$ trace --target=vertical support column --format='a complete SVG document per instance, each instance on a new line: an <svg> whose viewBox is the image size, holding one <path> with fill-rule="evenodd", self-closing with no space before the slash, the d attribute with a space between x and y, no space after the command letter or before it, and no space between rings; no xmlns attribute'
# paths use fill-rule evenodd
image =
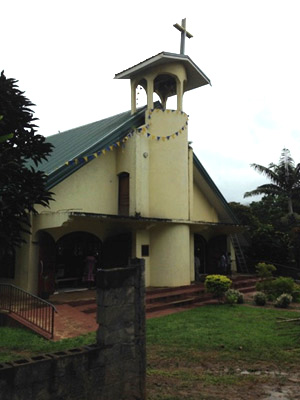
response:
<svg viewBox="0 0 300 400"><path fill-rule="evenodd" d="M177 81L177 109L178 111L182 111L183 109L183 82L178 80Z"/></svg>
<svg viewBox="0 0 300 400"><path fill-rule="evenodd" d="M136 84L135 80L131 80L131 114L134 114L136 111Z"/></svg>
<svg viewBox="0 0 300 400"><path fill-rule="evenodd" d="M149 109L153 109L153 90L154 82L153 78L147 78L147 108Z"/></svg>
<svg viewBox="0 0 300 400"><path fill-rule="evenodd" d="M120 399L127 400L135 398L142 400L146 398L145 389L146 363L145 336L145 307L144 302L145 294L144 271L144 259L133 259L129 267L100 270L97 274L97 320L99 327L97 334L97 344L102 347L105 367L104 388L105 392L100 400L107 400Z"/></svg>

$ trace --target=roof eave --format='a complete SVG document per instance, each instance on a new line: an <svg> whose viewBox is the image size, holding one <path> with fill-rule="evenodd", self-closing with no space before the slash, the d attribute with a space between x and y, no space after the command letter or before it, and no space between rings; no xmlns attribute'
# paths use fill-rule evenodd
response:
<svg viewBox="0 0 300 400"><path fill-rule="evenodd" d="M186 68L187 72L190 77L187 84L186 91L193 89L197 87L203 86L208 84L211 85L211 83L209 79L197 65L193 62L189 56L174 53L162 52L146 60L115 75L114 79L130 79L135 77L141 74L147 68L151 67L151 65L156 66L164 63L165 62L174 62L179 61L183 62Z"/></svg>

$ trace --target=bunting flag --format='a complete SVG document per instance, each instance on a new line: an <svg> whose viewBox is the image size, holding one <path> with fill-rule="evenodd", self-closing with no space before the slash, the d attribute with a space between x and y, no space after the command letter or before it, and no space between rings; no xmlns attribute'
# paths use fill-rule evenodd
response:
<svg viewBox="0 0 300 400"><path fill-rule="evenodd" d="M166 136L159 135L155 135L149 132L149 130L151 123L147 124L136 129L131 129L124 138L92 154L76 158L65 162L65 166L79 165L77 164L88 162L105 154L112 151L116 148L121 147L125 147L126 142L132 137L133 137L135 133L140 135L144 135L148 138L150 138L153 140L165 142L170 140L171 138L174 139L184 132L188 124L188 120L184 124L178 131ZM179 113L187 117L189 116L182 111L171 110L151 109L147 118L150 119L153 112Z"/></svg>

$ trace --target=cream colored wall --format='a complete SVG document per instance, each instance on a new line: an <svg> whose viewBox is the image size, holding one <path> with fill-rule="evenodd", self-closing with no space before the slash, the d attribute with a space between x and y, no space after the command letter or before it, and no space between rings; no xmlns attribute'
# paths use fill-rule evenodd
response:
<svg viewBox="0 0 300 400"><path fill-rule="evenodd" d="M150 255L146 257L142 257L142 250L141 252L142 245L148 245L150 249L150 234L148 230L139 230L135 232L135 236L133 253L133 257L142 258L144 258L145 262L145 284L146 286L150 286L150 264L151 262Z"/></svg>
<svg viewBox="0 0 300 400"><path fill-rule="evenodd" d="M154 110L150 119L146 118L146 123L150 124L149 129L149 133L155 137L162 136L159 141L144 137L144 140L149 140L149 215L153 217L184 219L188 218L189 203L188 194L188 152L187 129L186 124L187 118L186 114L176 111L172 112L170 111ZM186 127L182 132L173 138L167 140L166 136L174 134L179 131L182 127Z"/></svg>
<svg viewBox="0 0 300 400"><path fill-rule="evenodd" d="M58 211L72 209L72 210L95 213L99 212L111 214L116 213L117 209L117 181L116 158L116 151L106 153L86 164L50 190L56 194L54 195L55 201L50 202L50 211Z"/></svg>
<svg viewBox="0 0 300 400"><path fill-rule="evenodd" d="M151 259L150 268L150 286L156 286L160 287L167 286L177 286L190 284L191 279L190 272L190 233L189 226L182 224L170 224L168 225L158 226L152 229L150 235L151 242L150 253Z"/></svg>
<svg viewBox="0 0 300 400"><path fill-rule="evenodd" d="M132 137L126 142L124 147L115 148L111 151L106 153L84 165L77 171L51 189L54 193L54 201L50 203L50 211L54 212L70 210L94 213L111 214L118 214L118 174L122 172L128 172L130 175L130 214L134 216L136 209L136 193L138 189L136 185L136 142L140 138ZM41 207L37 207L38 212L44 212L49 210Z"/></svg>
<svg viewBox="0 0 300 400"><path fill-rule="evenodd" d="M149 182L150 178L149 173L150 153L149 146L150 140L142 135L136 135L134 143L136 147L135 160L135 166L136 164L135 173L135 212L140 213L140 215L145 217L150 215L149 210Z"/></svg>
<svg viewBox="0 0 300 400"><path fill-rule="evenodd" d="M195 183L194 182L193 193L193 211L191 217L192 220L197 221L218 222L218 216L216 211L210 203L206 196L203 193Z"/></svg>

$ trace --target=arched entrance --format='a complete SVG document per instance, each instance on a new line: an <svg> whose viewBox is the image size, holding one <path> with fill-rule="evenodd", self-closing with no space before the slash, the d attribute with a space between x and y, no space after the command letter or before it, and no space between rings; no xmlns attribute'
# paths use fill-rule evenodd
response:
<svg viewBox="0 0 300 400"><path fill-rule="evenodd" d="M110 237L104 242L103 246L103 250L102 265L104 268L115 267L123 267L127 265L130 258L131 258L132 238L131 233L124 233Z"/></svg>
<svg viewBox="0 0 300 400"><path fill-rule="evenodd" d="M209 240L207 248L207 273L213 274L222 272L220 269L220 261L223 254L227 254L227 239L226 235L219 235Z"/></svg>
<svg viewBox="0 0 300 400"><path fill-rule="evenodd" d="M195 268L195 281L197 282L201 280L201 275L206 273L207 271L207 248L206 250L207 243L205 239L200 235L195 233L194 238L194 256L195 264L194 262Z"/></svg>
<svg viewBox="0 0 300 400"><path fill-rule="evenodd" d="M54 293L55 287L55 242L51 235L44 231L40 231L38 234L39 251L38 272L38 295L43 298L48 298L50 294Z"/></svg>
<svg viewBox="0 0 300 400"><path fill-rule="evenodd" d="M56 242L56 281L57 287L78 287L85 285L83 281L83 277L85 270L85 261L88 256L94 256L96 259L96 263L95 267L100 267L100 260L102 249L102 244L101 240L91 233L83 232L74 232L63 236Z"/></svg>

